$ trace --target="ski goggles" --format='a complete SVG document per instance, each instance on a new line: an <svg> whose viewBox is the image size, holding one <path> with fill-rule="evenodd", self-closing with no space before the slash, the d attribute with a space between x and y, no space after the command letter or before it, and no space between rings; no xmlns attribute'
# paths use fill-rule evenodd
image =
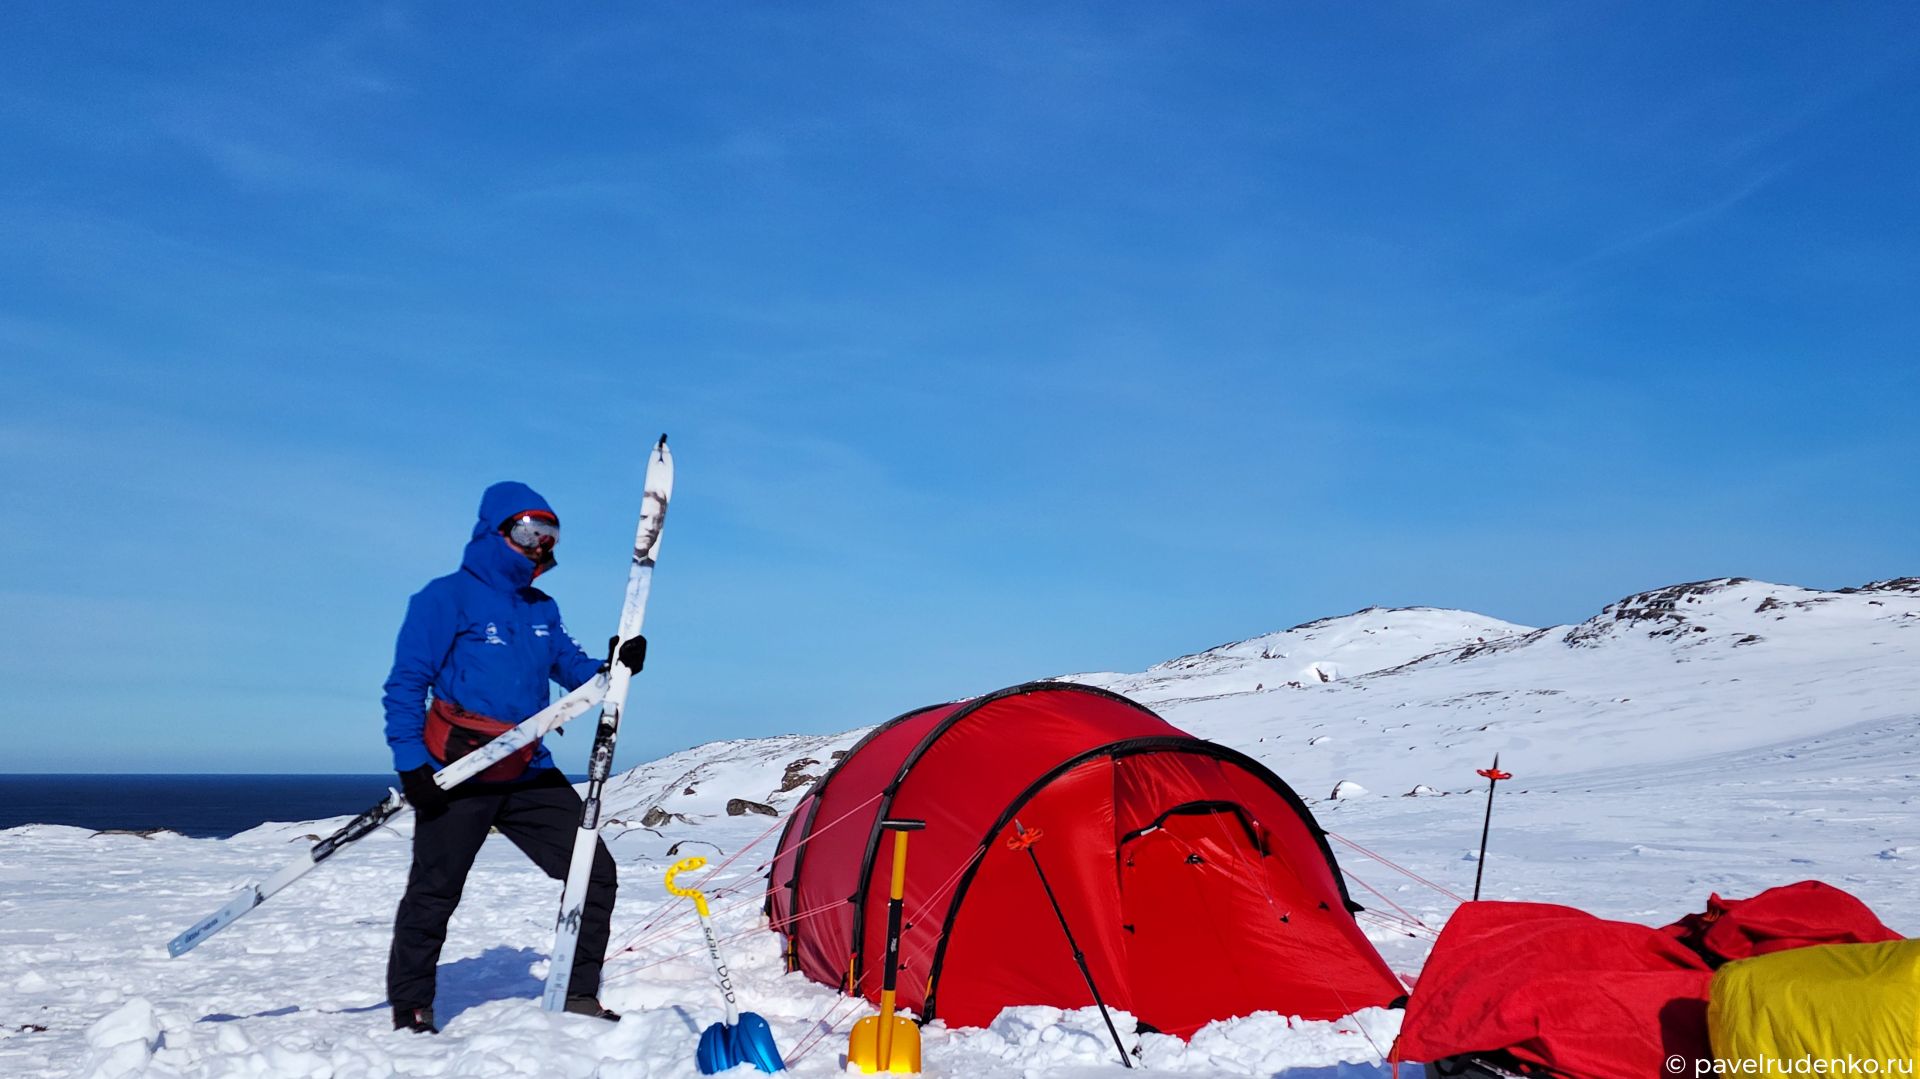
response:
<svg viewBox="0 0 1920 1079"><path fill-rule="evenodd" d="M512 544L525 550L544 553L552 550L559 540L560 528L557 519L545 514L526 513L514 516L501 529Z"/></svg>

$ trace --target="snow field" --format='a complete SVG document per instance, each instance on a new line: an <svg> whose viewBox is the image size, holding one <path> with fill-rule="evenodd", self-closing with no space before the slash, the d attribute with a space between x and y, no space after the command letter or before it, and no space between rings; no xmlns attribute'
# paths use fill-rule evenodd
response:
<svg viewBox="0 0 1920 1079"><path fill-rule="evenodd" d="M1580 626L1534 631L1463 612L1371 610L1175 660L1138 675L1079 676L1137 697L1183 728L1252 753L1307 796L1366 912L1360 922L1394 968L1413 981L1436 933L1473 881L1485 783L1472 773L1498 753L1516 778L1500 787L1487 863L1486 896L1560 903L1656 925L1700 908L1710 890L1737 897L1809 877L1853 891L1899 931L1920 930L1920 600L1912 582L1834 593L1732 579L1632 596ZM627 1016L619 1025L543 1013L537 1005L559 889L502 841L483 849L442 957L438 1038L391 1032L382 984L391 917L407 872L407 822L368 837L183 959L167 959L165 941L342 821L264 826L228 840L96 835L77 829L29 825L0 835L0 1077L160 1077L691 1076L698 1031L721 1016L720 998L687 903L667 898L659 879L677 856L737 852L777 823L752 811L728 815L736 798L786 811L860 730L705 745L630 769L609 786L609 839L623 873L614 937L603 1000ZM743 1008L766 1016L799 1077L841 1073L847 1028L870 1008L782 970L776 936L762 928L758 867L773 853L771 836L720 872L715 916ZM1330 1024L1260 1015L1213 1024L1188 1043L1155 1035L1138 1038L1138 1074L1248 1075L1306 1079L1378 1079L1400 1015L1376 1011ZM989 1078L1123 1075L1098 1013L1011 1008L986 1030L924 1030L927 1074ZM1360 853L1357 844L1439 887L1429 887Z"/></svg>
<svg viewBox="0 0 1920 1079"><path fill-rule="evenodd" d="M0 832L8 895L33 897L42 929L4 929L5 949L24 968L0 994L10 1023L45 1026L0 1040L0 1075L32 1076L356 1079L386 1075L626 1077L694 1076L693 1049L701 1029L721 1018L721 999L687 902L669 900L657 882L671 860L655 857L666 845L644 833L649 852L616 839L623 875L615 944L663 913L640 947L611 958L602 999L626 1016L617 1026L575 1016L548 1016L538 1006L557 888L507 844L493 841L483 852L452 926L441 966L438 1038L391 1032L383 985L390 918L406 873L406 844L398 834L372 836L184 958L169 961L163 946L171 930L298 846L308 826L267 826L229 841L95 836L81 829L40 827ZM839 1074L850 1024L873 1009L783 970L774 935L758 930L760 879L728 873L745 887L718 897L716 920L742 1007L767 1017L797 1076ZM924 1032L930 1075L1048 1075L1063 1067L1120 1068L1098 1012L1012 1009L987 1030ZM1260 1070L1268 1060L1330 1064L1372 1056L1359 1024L1301 1024L1297 1037L1269 1044L1287 1020L1262 1016L1221 1025L1190 1048L1171 1038L1148 1036L1141 1058L1161 1070L1208 1073L1234 1062ZM1398 1015L1384 1012L1366 1021L1381 1045L1389 1044ZM58 870L35 884L17 873L28 849L36 865ZM158 897L140 887L149 873L175 879ZM106 887L88 886L87 867L109 867ZM754 834L736 825L740 843Z"/></svg>

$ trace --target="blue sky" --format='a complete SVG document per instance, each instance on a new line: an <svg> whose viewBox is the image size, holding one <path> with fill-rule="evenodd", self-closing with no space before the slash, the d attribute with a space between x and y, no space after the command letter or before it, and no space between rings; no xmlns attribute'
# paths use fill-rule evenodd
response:
<svg viewBox="0 0 1920 1079"><path fill-rule="evenodd" d="M560 570L543 579L584 641L604 637L614 618L646 444L670 431L681 477L648 622L654 653L621 744L628 763L710 738L859 726L924 703L1074 669L1124 669L1370 604L1460 606L1535 625L1579 620L1626 592L1731 573L1826 587L1915 572L1920 246L1920 21L1912 5L1449 3L1412 4L133 5L0 7L0 454L15 545L0 577L11 770L379 771L387 766L377 698L407 594L455 564L482 486L515 477L546 492L566 522ZM577 768L587 738L555 746Z"/></svg>

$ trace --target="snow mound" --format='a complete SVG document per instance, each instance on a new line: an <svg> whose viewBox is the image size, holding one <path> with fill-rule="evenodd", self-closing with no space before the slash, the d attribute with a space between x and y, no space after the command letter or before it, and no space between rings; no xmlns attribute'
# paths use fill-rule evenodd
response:
<svg viewBox="0 0 1920 1079"><path fill-rule="evenodd" d="M85 1035L89 1053L81 1074L91 1079L116 1079L146 1074L153 1057L163 1043L162 1030L152 1004L143 997L133 997L89 1026Z"/></svg>
<svg viewBox="0 0 1920 1079"><path fill-rule="evenodd" d="M1380 1064L1397 1036L1404 1012L1387 1009L1364 1009L1354 1016L1331 1022L1313 1021L1266 1012L1207 1025L1187 1043L1165 1035L1145 1035L1141 1040L1141 1062L1147 1067L1175 1072L1214 1075L1308 1075L1333 1079L1386 1079L1392 1072Z"/></svg>

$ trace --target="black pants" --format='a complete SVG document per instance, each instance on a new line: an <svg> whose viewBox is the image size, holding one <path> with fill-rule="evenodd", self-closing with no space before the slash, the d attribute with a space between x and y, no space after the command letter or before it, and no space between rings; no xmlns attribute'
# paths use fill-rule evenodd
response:
<svg viewBox="0 0 1920 1079"><path fill-rule="evenodd" d="M580 819L581 799L558 771L545 771L520 783L462 787L452 791L448 811L432 820L416 819L412 864L406 891L397 911L387 974L389 1000L395 1006L430 1007L434 1001L436 969L450 919L460 900L468 872L491 827L497 828L551 878L565 880ZM617 887L615 865L603 842L595 853L568 996L597 996Z"/></svg>

